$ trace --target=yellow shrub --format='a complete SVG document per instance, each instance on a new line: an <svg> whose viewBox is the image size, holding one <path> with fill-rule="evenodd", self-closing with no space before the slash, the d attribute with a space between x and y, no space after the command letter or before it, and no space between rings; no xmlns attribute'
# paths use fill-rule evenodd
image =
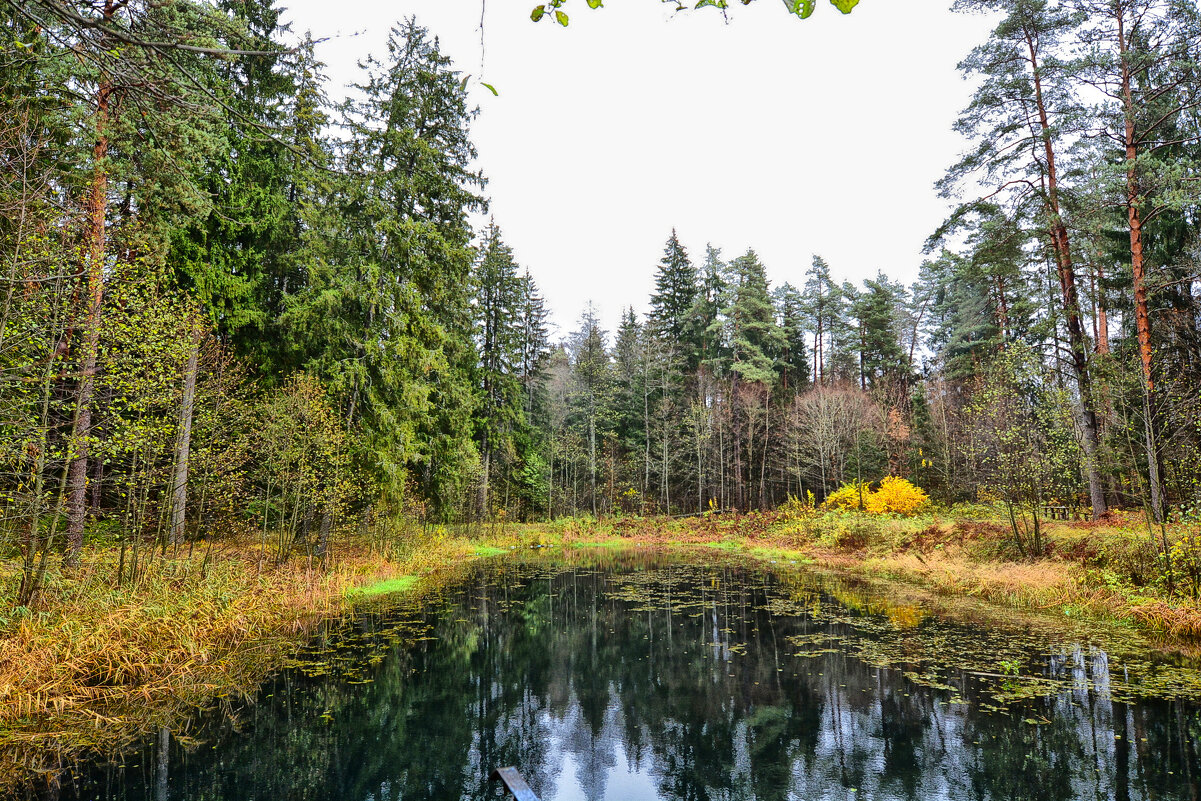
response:
<svg viewBox="0 0 1201 801"><path fill-rule="evenodd" d="M824 503L825 507L831 509L850 510L859 509L861 496L865 507L867 507L871 492L866 482L859 484L853 482L843 485L828 495Z"/></svg>
<svg viewBox="0 0 1201 801"><path fill-rule="evenodd" d="M882 479L880 489L864 497L865 510L874 514L890 514L908 515L917 512L929 503L929 498L923 490L905 479L893 476Z"/></svg>
<svg viewBox="0 0 1201 801"><path fill-rule="evenodd" d="M925 507L929 502L928 496L921 488L902 478L891 476L884 478L879 489L873 492L866 482L845 484L827 496L824 505L826 509L855 510L860 508L861 497L864 511L873 514L892 514L907 515L915 513Z"/></svg>

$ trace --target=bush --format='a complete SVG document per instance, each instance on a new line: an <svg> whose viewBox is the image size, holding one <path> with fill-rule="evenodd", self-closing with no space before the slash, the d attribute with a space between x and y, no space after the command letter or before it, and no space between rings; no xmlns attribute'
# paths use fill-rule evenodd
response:
<svg viewBox="0 0 1201 801"><path fill-rule="evenodd" d="M785 522L793 522L811 517L815 510L815 498L813 493L810 491L805 493L804 498L799 498L790 494L785 502L779 507L778 511Z"/></svg>
<svg viewBox="0 0 1201 801"><path fill-rule="evenodd" d="M903 478L891 476L884 478L879 489L864 498L865 509L872 514L887 514L910 515L920 510L929 504L929 499L925 491Z"/></svg>
<svg viewBox="0 0 1201 801"><path fill-rule="evenodd" d="M871 491L867 483L857 483L853 482L843 485L828 495L824 503L825 507L829 509L848 510L856 510L860 508L861 499L866 508Z"/></svg>
<svg viewBox="0 0 1201 801"><path fill-rule="evenodd" d="M929 499L925 491L905 479L889 475L882 481L879 489L872 492L866 483L860 484L853 482L842 486L830 494L825 501L825 506L831 509L850 510L859 509L861 497L864 510L872 514L886 514L909 515L916 513L929 505Z"/></svg>

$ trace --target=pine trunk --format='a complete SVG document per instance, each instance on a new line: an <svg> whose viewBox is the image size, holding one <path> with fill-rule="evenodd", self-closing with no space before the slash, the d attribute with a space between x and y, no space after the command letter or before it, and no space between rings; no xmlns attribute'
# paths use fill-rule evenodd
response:
<svg viewBox="0 0 1201 801"><path fill-rule="evenodd" d="M1088 483L1093 518L1097 519L1107 511L1103 484L1098 463L1100 447L1098 421L1093 399L1088 364L1088 348L1081 320L1080 305L1067 228L1062 218L1058 194L1058 183L1054 149L1049 132L1049 121L1042 89L1037 49L1032 38L1026 37L1034 81L1035 97L1046 160L1046 172L1051 233L1056 259L1073 368L1077 381L1080 398L1083 435L1084 467Z"/></svg>
<svg viewBox="0 0 1201 801"><path fill-rule="evenodd" d="M1142 237L1141 196L1137 171L1138 148L1134 123L1134 109L1132 81L1124 30L1124 13L1119 9L1117 28L1121 65L1121 88L1125 114L1124 137L1126 163L1128 220L1129 224L1137 343L1143 379L1144 439L1148 469L1151 511L1156 522L1162 521L1163 513L1163 490L1154 427L1154 383L1151 330Z"/></svg>

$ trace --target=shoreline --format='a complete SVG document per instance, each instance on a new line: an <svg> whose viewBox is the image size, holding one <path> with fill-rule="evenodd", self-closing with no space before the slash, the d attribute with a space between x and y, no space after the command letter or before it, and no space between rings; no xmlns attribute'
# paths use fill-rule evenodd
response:
<svg viewBox="0 0 1201 801"><path fill-rule="evenodd" d="M846 541L846 529L861 535L862 516L834 515L831 529L814 535L812 519L790 520L771 514L675 520L624 518L598 522L573 520L542 524L513 524L472 537L437 535L391 559L363 545L340 543L324 571L301 556L271 567L254 546L226 546L217 561L194 554L159 560L136 587L113 588L109 580L114 551L92 552L76 575L56 575L41 608L7 618L0 630L0 774L16 777L32 770L57 770L80 752L110 753L196 710L246 698L324 623L392 593L423 592L462 565L526 548L613 549L656 547L687 551L709 548L766 562L795 562L798 567L946 600L971 599L994 609L1069 620L1075 627L1098 623L1128 631L1156 649L1192 658L1201 653L1196 637L1201 631L1201 609L1196 602L1170 601L1140 589L1104 587L1080 562L1058 553L1041 560L980 559L980 548L995 546L995 531L963 519L874 520L880 527L874 542ZM1051 539L1062 550L1074 541L1071 530Z"/></svg>

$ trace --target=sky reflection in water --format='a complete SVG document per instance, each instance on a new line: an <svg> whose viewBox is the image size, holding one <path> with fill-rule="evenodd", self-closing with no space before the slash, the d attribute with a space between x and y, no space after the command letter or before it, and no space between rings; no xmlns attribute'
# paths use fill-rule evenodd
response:
<svg viewBox="0 0 1201 801"><path fill-rule="evenodd" d="M184 737L157 738L124 763L85 767L58 798L135 799L441 801L500 797L480 779L497 765L516 765L544 801L762 801L810 799L1197 799L1201 718L1192 690L1196 672L1122 658L1087 644L1056 642L1044 632L974 626L929 616L921 607L890 604L845 584L797 576L782 578L734 563L618 558L607 567L569 568L542 561L499 560L473 567L465 581L417 607L367 614L331 631L292 667L265 685L257 702L234 717L212 713ZM1139 698L1141 685L1174 686L1177 700Z"/></svg>

